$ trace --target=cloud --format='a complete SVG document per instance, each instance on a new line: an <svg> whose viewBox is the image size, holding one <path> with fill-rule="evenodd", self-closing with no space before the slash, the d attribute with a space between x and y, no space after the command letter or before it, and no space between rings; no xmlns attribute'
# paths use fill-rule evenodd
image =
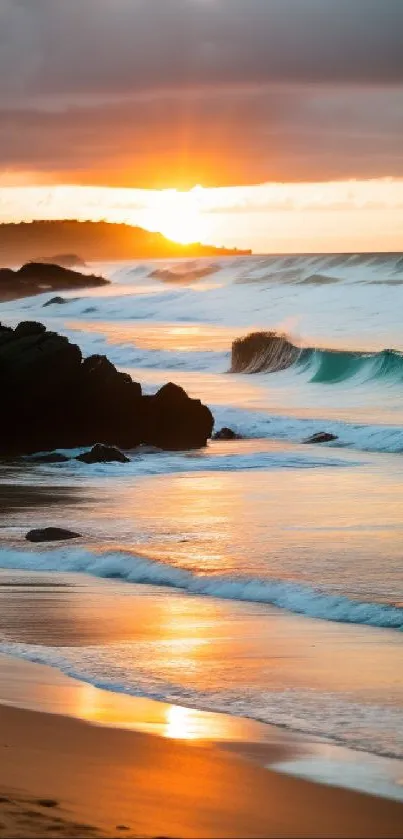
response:
<svg viewBox="0 0 403 839"><path fill-rule="evenodd" d="M67 0L0 0L0 160L4 171L38 171L38 177L91 182L127 183L138 186L247 183L271 179L302 180L403 174L401 139L403 124L403 63L401 59L403 0Z"/></svg>

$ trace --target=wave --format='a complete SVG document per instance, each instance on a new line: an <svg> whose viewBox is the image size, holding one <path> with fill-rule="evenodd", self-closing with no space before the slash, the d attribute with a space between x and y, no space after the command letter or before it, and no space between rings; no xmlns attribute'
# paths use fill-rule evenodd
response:
<svg viewBox="0 0 403 839"><path fill-rule="evenodd" d="M299 366L309 373L309 381L329 384L341 382L354 377L359 377L361 381L375 381L393 384L401 384L403 380L403 353L395 350L385 349L381 351L372 353L348 351L324 350L302 350L298 360Z"/></svg>
<svg viewBox="0 0 403 839"><path fill-rule="evenodd" d="M61 331L74 343L79 343L85 355L98 354L105 354L111 362L120 368L175 370L197 371L223 371L228 363L229 352L221 352L213 350L178 350L146 348L140 347L133 343L119 343L109 339L101 331L94 333L80 329L62 327Z"/></svg>
<svg viewBox="0 0 403 839"><path fill-rule="evenodd" d="M312 451L304 446L304 450L282 452L269 450L246 452L235 449L232 454L227 447L217 454L217 447L211 446L203 450L177 453L165 452L142 445L129 453L130 463L99 463L88 465L74 459L82 450L57 449L58 453L63 454L72 459L67 462L52 464L38 464L36 468L40 470L40 474L62 475L72 478L82 477L111 479L117 477L122 482L127 481L131 483L139 476L148 476L202 472L226 472L295 469L345 468L357 464L338 457L320 456L312 456ZM29 459L30 464L35 464L35 455Z"/></svg>
<svg viewBox="0 0 403 839"><path fill-rule="evenodd" d="M52 667L75 679L110 692L171 703L192 709L228 714L278 726L311 737L318 737L349 748L389 758L401 758L403 754L402 711L396 707L358 702L355 698L317 690L313 691L306 688L272 688L252 687L241 682L227 685L225 678L220 686L206 684L202 689L177 674L162 673L153 664L142 642L136 639L136 657L130 655L130 647L116 643L96 647L56 646L8 641L0 642L0 653ZM376 786L379 792L379 779Z"/></svg>
<svg viewBox="0 0 403 839"><path fill-rule="evenodd" d="M344 447L366 452L398 453L403 452L403 427L399 425L369 424L348 422L328 417L327 419L309 418L294 416L267 414L259 411L251 412L237 407L218 405L211 405L217 427L229 427L245 438L283 440L292 443L301 443L315 434L325 431L333 434L338 438L336 442L330 444L332 448Z"/></svg>
<svg viewBox="0 0 403 839"><path fill-rule="evenodd" d="M3 549L0 553L0 567L11 569L75 572L85 573L99 578L118 579L133 583L170 587L182 590L194 595L230 600L269 604L295 613L329 621L398 629L403 629L403 608L385 603L359 601L340 594L335 594L300 583L273 579L242 576L204 574L123 552L99 553L74 549L63 549L40 552Z"/></svg>
<svg viewBox="0 0 403 839"><path fill-rule="evenodd" d="M403 380L403 353L397 350L387 349L376 352L365 352L345 350L308 348L301 348L292 343L288 337L274 332L257 332L236 340L232 346L231 373L245 373L276 372L295 366L298 373L306 373L309 382L329 384L343 382L351 378L359 377L361 381L381 381L391 384L401 384Z"/></svg>
<svg viewBox="0 0 403 839"><path fill-rule="evenodd" d="M372 283L395 277L403 272L403 260L402 253L388 253L314 254L276 255L250 259L237 274L235 282L240 283L272 283L302 285L324 285L347 282Z"/></svg>
<svg viewBox="0 0 403 839"><path fill-rule="evenodd" d="M251 333L245 337L237 339L232 343L231 373L241 373L277 372L292 366L301 354L301 350L290 342L286 336L273 332L259 332Z"/></svg>
<svg viewBox="0 0 403 839"><path fill-rule="evenodd" d="M182 263L178 262L169 267L157 268L152 271L149 276L162 281L170 283L180 283L189 284L215 273L220 270L220 266L216 264L199 264L198 262Z"/></svg>

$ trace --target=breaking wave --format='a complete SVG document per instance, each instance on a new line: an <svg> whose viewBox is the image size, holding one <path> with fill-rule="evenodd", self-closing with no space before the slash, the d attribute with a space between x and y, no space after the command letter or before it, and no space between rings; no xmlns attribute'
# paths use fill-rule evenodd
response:
<svg viewBox="0 0 403 839"><path fill-rule="evenodd" d="M308 381L327 384L343 382L351 378L358 378L362 381L376 380L392 384L403 384L403 353L396 350L386 349L376 352L347 351L332 349L302 348L293 344L287 336L272 332L257 332L236 340L232 347L231 373L245 373L276 372L295 366L298 373L306 373Z"/></svg>
<svg viewBox="0 0 403 839"><path fill-rule="evenodd" d="M1 568L46 571L57 571L86 573L99 578L119 579L132 583L171 587L196 595L239 601L269 604L295 613L329 621L398 629L403 629L403 608L386 603L374 602L365 602L293 582L267 578L196 573L190 570L138 556L118 552L106 553L94 553L85 550L65 549L40 552L5 549L0 551L0 564Z"/></svg>

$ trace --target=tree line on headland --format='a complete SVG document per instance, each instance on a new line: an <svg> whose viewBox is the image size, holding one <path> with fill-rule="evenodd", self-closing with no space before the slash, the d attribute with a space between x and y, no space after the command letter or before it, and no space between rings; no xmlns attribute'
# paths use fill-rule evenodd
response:
<svg viewBox="0 0 403 839"><path fill-rule="evenodd" d="M252 252L235 249L219 248L199 243L184 245L171 241L160 234L126 224L111 223L103 221L99 222L66 220L51 220L0 224L0 267L14 265L51 256L56 253L75 253L87 261L104 260L153 259L186 257L190 258L247 255Z"/></svg>

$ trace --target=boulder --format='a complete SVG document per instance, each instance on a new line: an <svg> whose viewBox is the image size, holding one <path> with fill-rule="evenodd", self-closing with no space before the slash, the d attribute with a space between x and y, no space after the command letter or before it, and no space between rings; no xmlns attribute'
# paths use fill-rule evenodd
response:
<svg viewBox="0 0 403 839"><path fill-rule="evenodd" d="M105 356L93 355L83 361L80 349L65 337L46 329L42 324L34 322L22 322L14 330L0 325L0 390L3 408L0 414L0 454L15 455L92 446L100 439L104 445L128 449L144 444L166 449L184 449L204 447L213 430L213 418L209 409L198 400L189 398L183 389L172 383L164 386L153 396L143 396L140 384L133 381L129 375L119 372Z"/></svg>
<svg viewBox="0 0 403 839"><path fill-rule="evenodd" d="M302 442L306 444L314 444L331 442L338 439L338 437L331 433L322 432L318 432Z"/></svg>
<svg viewBox="0 0 403 839"><path fill-rule="evenodd" d="M211 437L214 421L210 410L198 400L189 398L185 391L174 383L170 382L162 387L154 396L143 397L145 404L143 443L167 450L176 450L198 448L206 445L207 439Z"/></svg>
<svg viewBox="0 0 403 839"><path fill-rule="evenodd" d="M8 268L0 269L0 295L7 300L24 296L40 294L47 290L55 290L72 289L106 285L110 282L101 276L85 274L56 264L38 262L25 263L20 269L15 271Z"/></svg>
<svg viewBox="0 0 403 839"><path fill-rule="evenodd" d="M125 463L130 462L130 459L123 454L120 450L115 447L100 444L96 444L91 450L80 455L75 458L76 460L87 464L117 462Z"/></svg>
<svg viewBox="0 0 403 839"><path fill-rule="evenodd" d="M51 298L43 304L43 307L47 307L51 305L62 305L68 302L67 299L60 296L56 296Z"/></svg>
<svg viewBox="0 0 403 839"><path fill-rule="evenodd" d="M214 434L213 440L236 440L243 439L242 436L235 432L231 429L227 427L224 427Z"/></svg>
<svg viewBox="0 0 403 839"><path fill-rule="evenodd" d="M27 321L23 321L18 324L15 329L15 335L19 337L36 336L44 334L46 332L46 328L43 324L36 322Z"/></svg>
<svg viewBox="0 0 403 839"><path fill-rule="evenodd" d="M35 529L28 532L25 537L29 542L34 542L59 541L80 538L82 535L62 528L54 527L48 527L41 529Z"/></svg>

